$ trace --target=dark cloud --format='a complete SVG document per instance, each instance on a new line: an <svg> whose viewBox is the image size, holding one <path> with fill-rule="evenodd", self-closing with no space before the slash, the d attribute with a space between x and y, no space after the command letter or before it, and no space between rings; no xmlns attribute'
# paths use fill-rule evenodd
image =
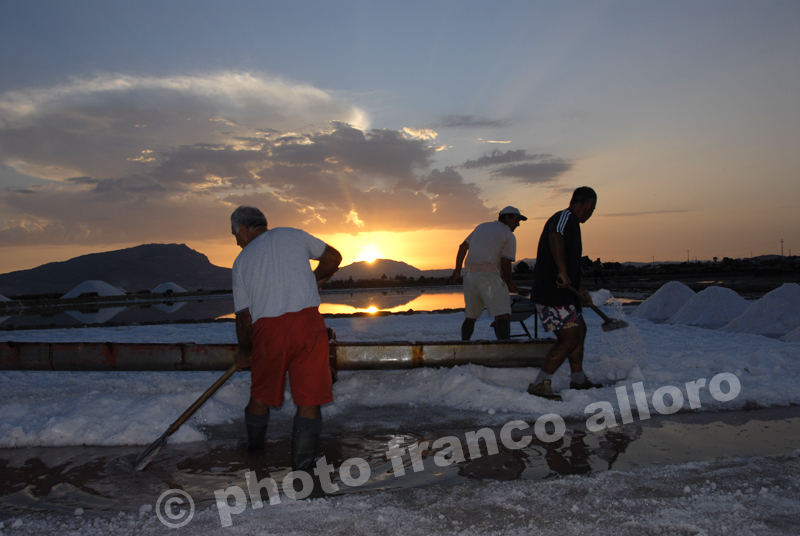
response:
<svg viewBox="0 0 800 536"><path fill-rule="evenodd" d="M489 154L474 160L469 160L464 163L463 167L468 169L485 167L516 162L526 161L539 158L539 155L528 155L526 150L512 150L508 151L492 150Z"/></svg>
<svg viewBox="0 0 800 536"><path fill-rule="evenodd" d="M529 162L504 166L492 172L495 177L504 177L513 178L522 183L531 184L550 182L557 180L558 177L571 169L572 165L567 161L556 159L540 162Z"/></svg>
<svg viewBox="0 0 800 536"><path fill-rule="evenodd" d="M608 217L634 217L650 215L669 214L679 214L692 212L692 210L686 209L673 209L671 210L658 210L648 211L632 212L610 213L600 214L601 216Z"/></svg>
<svg viewBox="0 0 800 536"><path fill-rule="evenodd" d="M509 122L507 120L491 119L470 115L447 115L442 118L440 122L436 126L439 128L499 128L508 126Z"/></svg>

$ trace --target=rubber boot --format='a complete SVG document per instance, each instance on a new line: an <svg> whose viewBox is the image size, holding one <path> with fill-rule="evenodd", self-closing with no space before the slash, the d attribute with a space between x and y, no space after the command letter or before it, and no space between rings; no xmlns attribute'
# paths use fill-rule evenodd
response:
<svg viewBox="0 0 800 536"><path fill-rule="evenodd" d="M248 451L263 451L265 447L265 437L267 429L269 417L269 414L259 415L249 413L245 409L245 421L248 439Z"/></svg>
<svg viewBox="0 0 800 536"><path fill-rule="evenodd" d="M322 419L312 419L296 416L293 422L293 426L291 447L292 469L296 471L301 470L312 474L316 459L317 448L321 429Z"/></svg>
<svg viewBox="0 0 800 536"><path fill-rule="evenodd" d="M510 339L510 318L496 318L494 322L494 329L497 339L500 340Z"/></svg>
<svg viewBox="0 0 800 536"><path fill-rule="evenodd" d="M475 320L466 318L462 324L461 329L461 337L463 341L469 341L473 333L475 324Z"/></svg>

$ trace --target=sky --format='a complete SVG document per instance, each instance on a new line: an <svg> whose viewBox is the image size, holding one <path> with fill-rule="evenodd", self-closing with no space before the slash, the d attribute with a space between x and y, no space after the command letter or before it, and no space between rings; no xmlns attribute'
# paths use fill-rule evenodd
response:
<svg viewBox="0 0 800 536"><path fill-rule="evenodd" d="M516 229L518 259L534 257L542 225L551 214L566 207L573 188L588 184L598 192L598 208L583 228L584 254L607 261L658 261L752 256L800 252L800 54L800 3L793 1L428 1L424 2L120 1L0 0L0 274L84 254L150 243L186 243L220 266L230 266L238 252L228 224L231 211L242 203L262 208L272 226L302 227L343 252L344 263L380 257L404 261L423 269L452 267L459 244L476 224L495 219L502 206L515 205L530 219Z"/></svg>

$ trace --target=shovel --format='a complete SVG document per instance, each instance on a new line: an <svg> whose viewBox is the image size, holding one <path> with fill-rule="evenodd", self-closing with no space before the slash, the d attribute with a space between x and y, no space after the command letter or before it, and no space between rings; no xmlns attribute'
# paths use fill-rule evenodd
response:
<svg viewBox="0 0 800 536"><path fill-rule="evenodd" d="M628 323L622 320L610 318L592 303L588 306L603 319L603 323L601 327L603 331L611 331L628 327ZM581 293L579 292L571 286L567 286L568 289L577 296L582 297Z"/></svg>
<svg viewBox="0 0 800 536"><path fill-rule="evenodd" d="M166 444L168 437L178 430L182 424L204 404L236 371L236 365L234 364L208 389L155 441L141 453L134 463L134 467L136 471L142 471Z"/></svg>

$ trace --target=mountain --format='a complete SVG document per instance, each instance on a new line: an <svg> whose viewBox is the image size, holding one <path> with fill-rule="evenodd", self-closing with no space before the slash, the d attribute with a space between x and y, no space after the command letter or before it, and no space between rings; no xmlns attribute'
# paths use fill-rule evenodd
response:
<svg viewBox="0 0 800 536"><path fill-rule="evenodd" d="M130 248L80 256L66 261L49 263L32 269L12 272L0 275L0 294L13 295L65 293L86 280L100 280L130 292L134 292L151 289L164 282L171 282L191 291L201 289L208 290L231 289L231 270L211 264L207 257L183 244L147 244Z"/></svg>
<svg viewBox="0 0 800 536"><path fill-rule="evenodd" d="M397 261L386 259L377 259L370 263L363 261L356 262L342 267L336 272L332 278L334 280L346 280L350 278L354 280L365 279L380 279L385 275L387 279L392 279L399 275L402 276L415 279L425 274L423 271L404 262Z"/></svg>

